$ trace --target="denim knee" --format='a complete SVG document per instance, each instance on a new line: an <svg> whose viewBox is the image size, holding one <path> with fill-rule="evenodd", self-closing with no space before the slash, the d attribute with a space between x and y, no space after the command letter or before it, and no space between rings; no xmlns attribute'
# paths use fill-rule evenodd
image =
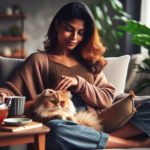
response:
<svg viewBox="0 0 150 150"><path fill-rule="evenodd" d="M59 125L58 125L61 120L52 120L50 121L46 124L49 128L50 126L50 131L47 135L47 139L49 137L57 138L58 134L59 136L58 131Z"/></svg>
<svg viewBox="0 0 150 150"><path fill-rule="evenodd" d="M61 120L57 119L59 120L56 119L54 120L49 121L46 125L51 128L53 128L57 127L59 123Z"/></svg>
<svg viewBox="0 0 150 150"><path fill-rule="evenodd" d="M52 138L58 139L65 135L66 135L66 133L71 131L74 125L75 126L77 125L78 127L78 124L74 122L66 120L52 120L48 122L47 125L49 128L50 126L50 132L47 134L47 138L54 137Z"/></svg>

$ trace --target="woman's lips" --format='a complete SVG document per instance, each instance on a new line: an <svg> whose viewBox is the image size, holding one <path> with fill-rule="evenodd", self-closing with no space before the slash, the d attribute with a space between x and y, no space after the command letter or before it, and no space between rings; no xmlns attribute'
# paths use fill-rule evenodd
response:
<svg viewBox="0 0 150 150"><path fill-rule="evenodd" d="M75 42L67 41L70 46L74 46L76 43Z"/></svg>

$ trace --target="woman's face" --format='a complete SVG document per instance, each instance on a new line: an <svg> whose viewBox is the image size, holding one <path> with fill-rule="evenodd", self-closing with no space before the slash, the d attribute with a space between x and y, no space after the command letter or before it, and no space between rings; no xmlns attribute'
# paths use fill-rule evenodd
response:
<svg viewBox="0 0 150 150"><path fill-rule="evenodd" d="M73 50L83 39L85 30L85 25L83 21L78 19L72 19L74 20L66 21L62 22L59 26L57 22L56 21L56 25L55 28L57 32L58 44L64 48L69 50Z"/></svg>

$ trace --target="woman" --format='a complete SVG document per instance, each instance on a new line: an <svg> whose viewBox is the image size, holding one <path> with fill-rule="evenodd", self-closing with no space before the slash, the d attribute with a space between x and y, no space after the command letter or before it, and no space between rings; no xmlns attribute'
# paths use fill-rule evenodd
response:
<svg viewBox="0 0 150 150"><path fill-rule="evenodd" d="M73 2L66 5L60 9L53 19L47 34L47 39L44 43L46 52L40 52L30 55L23 64L17 71L16 75L12 78L10 82L6 82L0 90L3 99L9 95L25 95L28 100L33 100L37 94L41 93L45 88L52 88L55 90L64 90L69 89L73 94L73 101L77 110L91 111L93 114L97 114L104 108L111 104L115 94L115 88L109 83L107 81L102 71L101 71L107 63L102 54L105 52L105 48L100 41L92 13L84 3L80 2ZM46 136L46 149L60 149L67 150L75 148L85 149L102 148L121 148L144 147L150 147L150 139L126 139L145 132L145 130L134 125L133 121L128 123L122 128L108 135L107 133L99 132L91 128L85 126L81 126L71 121L59 120L51 120L47 125L52 129ZM149 132L147 136L150 136Z"/></svg>

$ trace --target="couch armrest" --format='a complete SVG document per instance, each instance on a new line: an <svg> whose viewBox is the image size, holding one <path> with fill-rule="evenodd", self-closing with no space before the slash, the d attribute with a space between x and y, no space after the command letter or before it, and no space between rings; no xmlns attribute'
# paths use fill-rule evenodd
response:
<svg viewBox="0 0 150 150"><path fill-rule="evenodd" d="M34 110L33 103L34 103L32 99L31 101L29 101L25 102L25 105L24 114L26 118L30 118L33 119L33 114L34 116L33 111Z"/></svg>
<svg viewBox="0 0 150 150"><path fill-rule="evenodd" d="M134 96L137 98L134 99L134 103L135 107L136 107L142 103L146 101L150 100L150 95L146 95L148 96ZM124 98L130 94L124 93L122 93L117 96L116 97L113 101L113 103L123 98Z"/></svg>

